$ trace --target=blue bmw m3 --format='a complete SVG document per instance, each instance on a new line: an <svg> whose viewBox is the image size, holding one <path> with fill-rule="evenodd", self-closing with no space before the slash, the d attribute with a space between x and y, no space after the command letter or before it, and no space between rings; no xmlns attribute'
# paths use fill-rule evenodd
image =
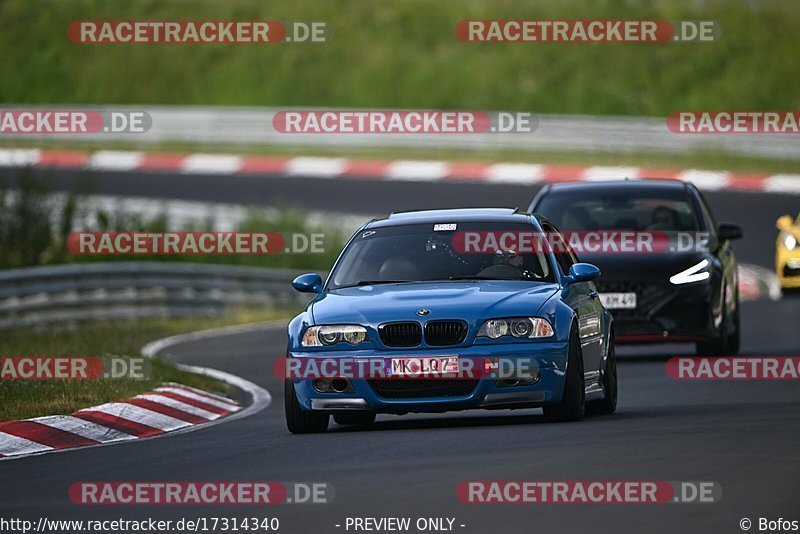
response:
<svg viewBox="0 0 800 534"><path fill-rule="evenodd" d="M337 424L371 424L379 414L433 413L469 409L542 408L548 421L577 421L590 413L613 413L617 402L617 378L612 317L601 303L593 281L601 274L595 266L579 262L554 226L542 217L513 209L480 208L405 212L367 223L350 238L325 281L317 274L305 274L293 280L295 290L317 294L304 310L289 323L284 400L288 429L294 433L325 432L331 415Z"/></svg>

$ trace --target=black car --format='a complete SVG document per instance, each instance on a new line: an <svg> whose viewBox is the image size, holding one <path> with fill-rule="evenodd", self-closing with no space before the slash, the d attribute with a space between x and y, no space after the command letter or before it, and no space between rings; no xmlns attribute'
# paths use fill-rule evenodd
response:
<svg viewBox="0 0 800 534"><path fill-rule="evenodd" d="M647 252L640 250L618 252L612 247L598 250L588 247L576 251L581 261L597 265L603 274L595 283L603 303L612 313L616 328L616 341L624 343L695 342L698 353L716 355L737 353L740 345L740 319L737 265L731 241L742 237L742 228L736 224L716 223L707 202L695 185L681 181L652 179L593 182L569 182L545 185L534 199L528 211L543 215L561 231L578 237L578 243L586 244L582 237L595 234L632 233L657 237L656 242L667 244Z"/></svg>

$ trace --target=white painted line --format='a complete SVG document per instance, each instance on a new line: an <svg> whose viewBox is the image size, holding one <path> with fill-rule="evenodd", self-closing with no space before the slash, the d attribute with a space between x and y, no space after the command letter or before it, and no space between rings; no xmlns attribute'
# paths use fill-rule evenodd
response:
<svg viewBox="0 0 800 534"><path fill-rule="evenodd" d="M38 149L0 149L0 167L13 167L28 166L37 164L40 158L41 151Z"/></svg>
<svg viewBox="0 0 800 534"><path fill-rule="evenodd" d="M156 412L150 410L126 403L115 402L81 410L78 412L87 411L97 411L139 423L165 431L172 431L190 425L190 423Z"/></svg>
<svg viewBox="0 0 800 534"><path fill-rule="evenodd" d="M217 420L213 422L194 426L184 431L190 431L199 426L204 427L216 424L228 422L250 416L268 407L271 402L271 395L267 390L255 384L240 377L221 371L213 369L182 364L177 364L177 368L190 372L214 378L232 385L248 394L251 398L251 404L240 410Z"/></svg>
<svg viewBox="0 0 800 534"><path fill-rule="evenodd" d="M238 406L235 401L223 395L219 394L213 392L195 388L187 385L175 384L167 384L170 385L174 385L182 388L186 390L192 391L199 395L212 397L220 401L225 402Z"/></svg>
<svg viewBox="0 0 800 534"><path fill-rule="evenodd" d="M387 173L386 178L390 180L413 181L435 181L443 179L449 174L449 168L447 162L437 161L421 161L399 160L390 163L387 167Z"/></svg>
<svg viewBox="0 0 800 534"><path fill-rule="evenodd" d="M771 176L765 179L764 191L768 192L785 193L800 194L800 175L786 174L780 174Z"/></svg>
<svg viewBox="0 0 800 534"><path fill-rule="evenodd" d="M200 401L213 406L231 411L235 411L241 408L230 399L212 394L214 396L209 396L209 392L198 392L182 387L175 387L167 386L158 388L154 391L172 393L188 399Z"/></svg>
<svg viewBox="0 0 800 534"><path fill-rule="evenodd" d="M234 155L204 154L200 153L190 155L183 160L181 164L181 172L186 173L221 174L233 174L237 172L241 169L243 161L242 157Z"/></svg>
<svg viewBox="0 0 800 534"><path fill-rule="evenodd" d="M144 158L144 153L135 151L97 151L90 155L87 162L87 168L97 170L128 171L133 170L139 167Z"/></svg>
<svg viewBox="0 0 800 534"><path fill-rule="evenodd" d="M127 440L136 439L136 436L125 433L91 422L70 416L47 416L31 419L30 420L36 422L90 439L103 443Z"/></svg>
<svg viewBox="0 0 800 534"><path fill-rule="evenodd" d="M348 163L346 159L340 158L308 157L296 157L289 160L286 165L287 173L291 175L295 175L308 176L322 178L331 178L343 174Z"/></svg>
<svg viewBox="0 0 800 534"><path fill-rule="evenodd" d="M640 173L640 169L637 167L611 166L592 166L583 170L582 176L582 180L587 181L594 181L617 180L628 178L633 179L639 178Z"/></svg>
<svg viewBox="0 0 800 534"><path fill-rule="evenodd" d="M0 432L0 455L7 456L12 456L35 453L53 450L51 447L37 443L27 439Z"/></svg>
<svg viewBox="0 0 800 534"><path fill-rule="evenodd" d="M219 419L220 415L215 413L162 395L152 394L141 394L143 395L138 395L134 398L148 400L157 403L186 412L193 415L209 420Z"/></svg>
<svg viewBox="0 0 800 534"><path fill-rule="evenodd" d="M713 191L723 189L729 186L730 180L730 172L697 170L693 169L679 173L676 177L680 180L693 183L700 189Z"/></svg>
<svg viewBox="0 0 800 534"><path fill-rule="evenodd" d="M541 182L544 176L543 170L545 166L536 164L509 163L507 164L501 163L488 166L486 181L496 183L510 183L531 184Z"/></svg>

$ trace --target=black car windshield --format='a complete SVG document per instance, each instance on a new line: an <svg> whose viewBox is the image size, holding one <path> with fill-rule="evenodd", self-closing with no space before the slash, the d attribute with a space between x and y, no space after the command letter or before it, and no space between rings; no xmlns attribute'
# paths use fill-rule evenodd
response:
<svg viewBox="0 0 800 534"><path fill-rule="evenodd" d="M540 247L529 247L531 236L542 235L530 223L471 222L465 223L416 224L382 227L360 231L346 248L332 275L328 287L332 289L364 285L433 281L474 280L514 280L552 282L554 278L547 255ZM525 251L518 245L522 242L529 244Z"/></svg>
<svg viewBox="0 0 800 534"><path fill-rule="evenodd" d="M541 198L535 210L546 217L562 231L582 231L615 230L678 232L690 232L702 230L695 208L683 190L664 190L660 191L644 190L621 190L610 192L589 187L581 190L567 190L550 192Z"/></svg>

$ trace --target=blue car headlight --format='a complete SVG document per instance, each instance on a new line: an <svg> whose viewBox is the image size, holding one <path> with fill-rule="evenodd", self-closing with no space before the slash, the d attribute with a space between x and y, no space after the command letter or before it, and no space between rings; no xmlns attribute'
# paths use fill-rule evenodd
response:
<svg viewBox="0 0 800 534"><path fill-rule="evenodd" d="M369 337L365 328L359 325L326 325L322 326L313 326L308 328L303 335L301 343L303 347L308 347L331 346L341 342L345 342L351 345L356 345L368 341Z"/></svg>
<svg viewBox="0 0 800 534"><path fill-rule="evenodd" d="M552 336L554 332L551 324L546 319L537 317L520 317L516 318L500 318L487 320L483 323L478 332L478 337L486 337L492 339L497 339L504 336L511 336L515 338L539 338Z"/></svg>

